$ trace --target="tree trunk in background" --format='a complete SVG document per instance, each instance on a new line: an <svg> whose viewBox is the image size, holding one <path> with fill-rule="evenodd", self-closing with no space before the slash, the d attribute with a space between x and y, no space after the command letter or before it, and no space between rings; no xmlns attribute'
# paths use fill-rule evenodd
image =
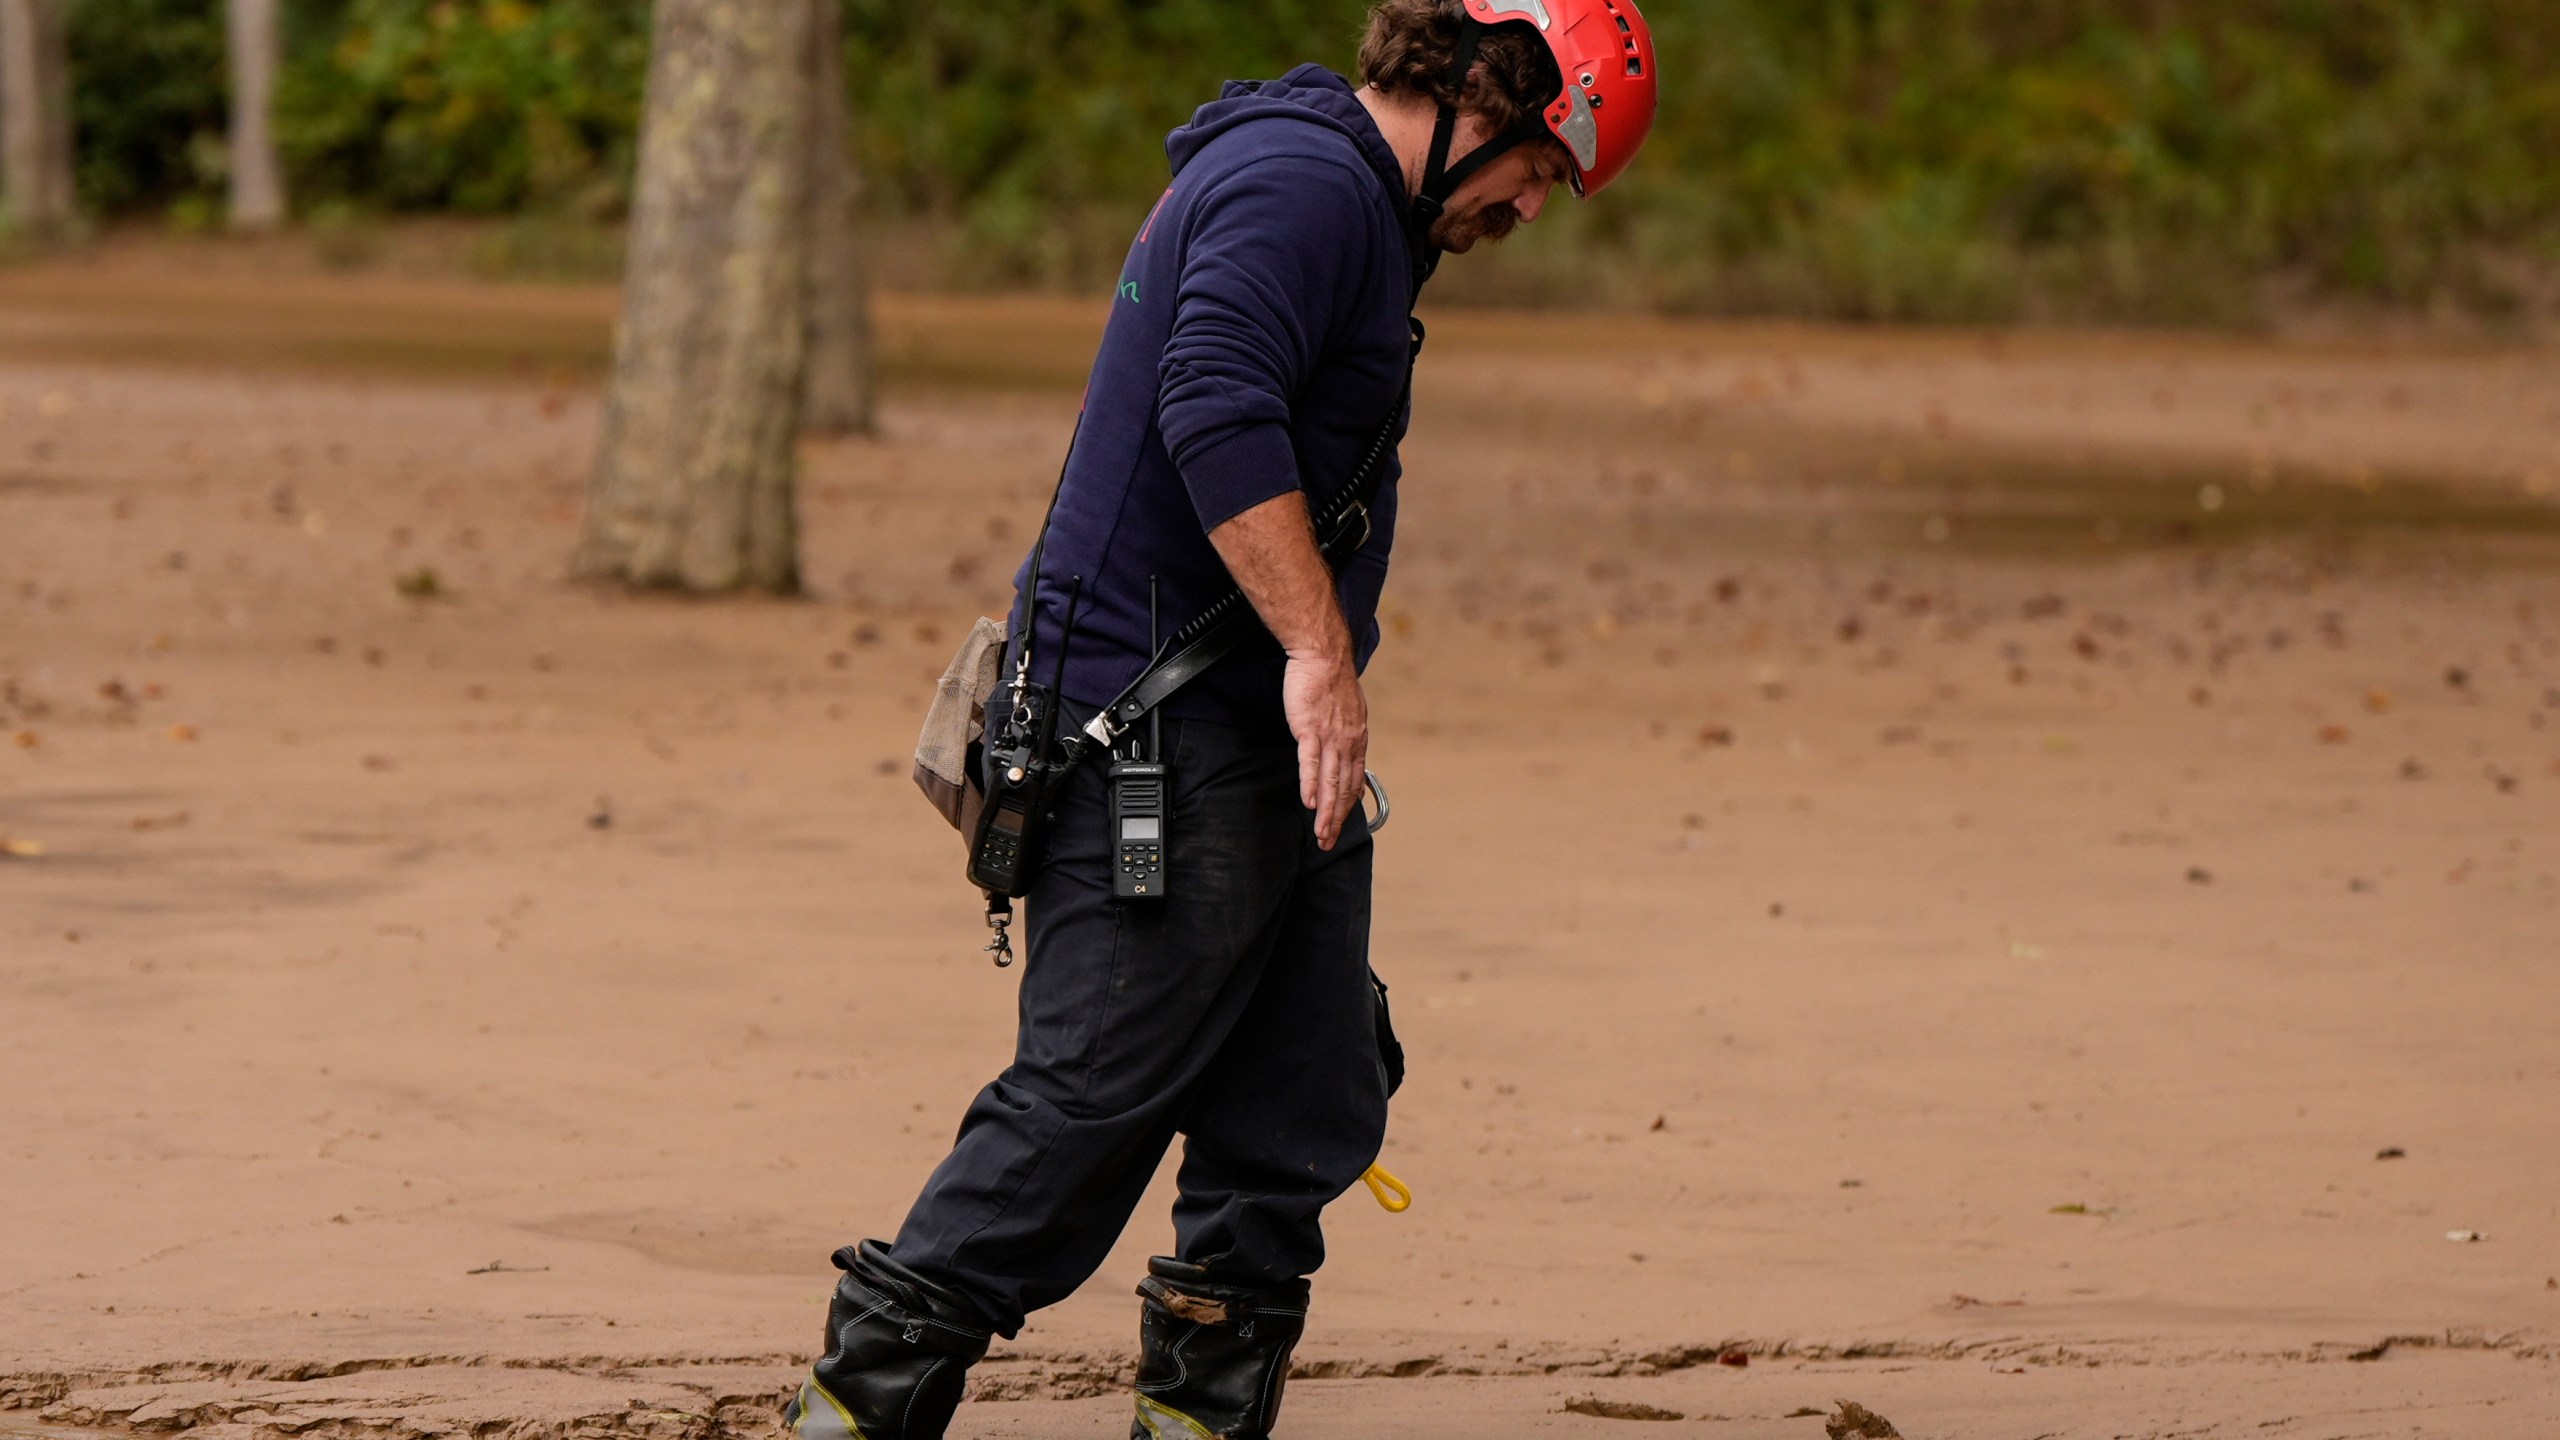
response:
<svg viewBox="0 0 2560 1440"><path fill-rule="evenodd" d="M70 228L76 216L67 42L58 0L0 0L0 211L14 232L42 237L57 236Z"/></svg>
<svg viewBox="0 0 2560 1440"><path fill-rule="evenodd" d="M812 432L828 434L867 433L874 429L874 375L867 288L856 233L860 182L850 152L843 57L841 0L810 0L817 39L811 50L814 116L810 205L811 266L810 351L803 423Z"/></svg>
<svg viewBox="0 0 2560 1440"><path fill-rule="evenodd" d="M237 231L275 228L285 217L286 204L281 169L271 126L272 94L280 57L279 0L226 0L231 97L228 142L229 182L229 225Z"/></svg>
<svg viewBox="0 0 2560 1440"><path fill-rule="evenodd" d="M657 0L614 372L575 568L581 575L702 591L752 586L790 592L798 582L794 478L807 332L811 5L767 0Z"/></svg>

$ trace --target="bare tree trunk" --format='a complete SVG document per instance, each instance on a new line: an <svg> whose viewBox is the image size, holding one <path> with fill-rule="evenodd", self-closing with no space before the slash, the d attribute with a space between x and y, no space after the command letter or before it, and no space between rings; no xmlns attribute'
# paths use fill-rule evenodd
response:
<svg viewBox="0 0 2560 1440"><path fill-rule="evenodd" d="M706 591L752 586L783 592L797 588L795 457L806 349L811 6L770 0L657 0L629 250L606 415L575 568L580 575Z"/></svg>
<svg viewBox="0 0 2560 1440"><path fill-rule="evenodd" d="M229 136L229 225L236 230L270 230L285 219L286 203L281 168L271 127L272 94L279 63L279 0L226 0L231 94Z"/></svg>
<svg viewBox="0 0 2560 1440"><path fill-rule="evenodd" d="M843 59L841 0L810 0L817 39L812 48L814 123L810 204L811 265L810 353L803 424L812 432L832 434L869 433L875 426L874 376L867 283L856 235L860 182L850 152Z"/></svg>
<svg viewBox="0 0 2560 1440"><path fill-rule="evenodd" d="M58 0L0 0L0 202L10 229L40 237L57 236L69 229L76 218L67 41Z"/></svg>

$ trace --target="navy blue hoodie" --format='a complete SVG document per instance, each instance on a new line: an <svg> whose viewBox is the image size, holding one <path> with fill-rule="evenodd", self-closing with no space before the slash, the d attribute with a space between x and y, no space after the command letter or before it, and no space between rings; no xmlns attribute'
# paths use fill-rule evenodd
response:
<svg viewBox="0 0 2560 1440"><path fill-rule="evenodd" d="M1412 282L1401 166L1344 78L1310 64L1272 82L1234 82L1166 140L1173 180L1132 243L1100 346L1042 558L1032 678L1046 684L1059 655L1070 579L1082 576L1082 598L1061 690L1092 709L1110 703L1149 659L1148 579L1156 576L1164 631L1180 626L1234 585L1206 532L1237 513L1298 488L1316 510L1347 481L1399 395L1406 370ZM1269 729L1282 727L1280 648L1266 633L1230 656L1167 702L1165 713ZM1339 577L1339 597L1363 667L1377 642L1376 612L1394 532L1397 465L1390 458L1370 540Z"/></svg>

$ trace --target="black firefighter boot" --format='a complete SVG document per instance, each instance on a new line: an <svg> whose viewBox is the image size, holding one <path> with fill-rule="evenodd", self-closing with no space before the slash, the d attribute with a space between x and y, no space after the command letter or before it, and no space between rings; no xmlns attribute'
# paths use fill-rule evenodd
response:
<svg viewBox="0 0 2560 1440"><path fill-rule="evenodd" d="M832 1260L844 1272L829 1305L824 1352L784 1415L785 1425L803 1440L940 1440L962 1397L966 1372L989 1348L990 1332L957 1296L897 1264L877 1240L837 1250Z"/></svg>
<svg viewBox="0 0 2560 1440"><path fill-rule="evenodd" d="M1304 1331L1309 1288L1304 1279L1284 1284L1246 1283L1214 1279L1206 1268L1157 1257L1137 1291L1142 1298L1141 1353L1136 1382L1136 1413L1129 1440L1266 1440L1277 1417L1293 1349Z"/></svg>

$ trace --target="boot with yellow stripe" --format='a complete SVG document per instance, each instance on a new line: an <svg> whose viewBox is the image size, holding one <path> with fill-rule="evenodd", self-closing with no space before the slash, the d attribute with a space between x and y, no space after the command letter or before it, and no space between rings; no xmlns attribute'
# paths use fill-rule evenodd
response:
<svg viewBox="0 0 2560 1440"><path fill-rule="evenodd" d="M1303 1334L1309 1289L1304 1279L1285 1284L1246 1283L1217 1279L1206 1268L1157 1257L1137 1290L1142 1299L1141 1348L1131 1440L1266 1440L1277 1417L1294 1346Z"/></svg>
<svg viewBox="0 0 2560 1440"><path fill-rule="evenodd" d="M785 1424L802 1440L940 1440L962 1397L967 1369L986 1354L991 1334L957 1296L897 1264L877 1240L836 1251L834 1262L845 1271L830 1302L824 1353L785 1412Z"/></svg>

